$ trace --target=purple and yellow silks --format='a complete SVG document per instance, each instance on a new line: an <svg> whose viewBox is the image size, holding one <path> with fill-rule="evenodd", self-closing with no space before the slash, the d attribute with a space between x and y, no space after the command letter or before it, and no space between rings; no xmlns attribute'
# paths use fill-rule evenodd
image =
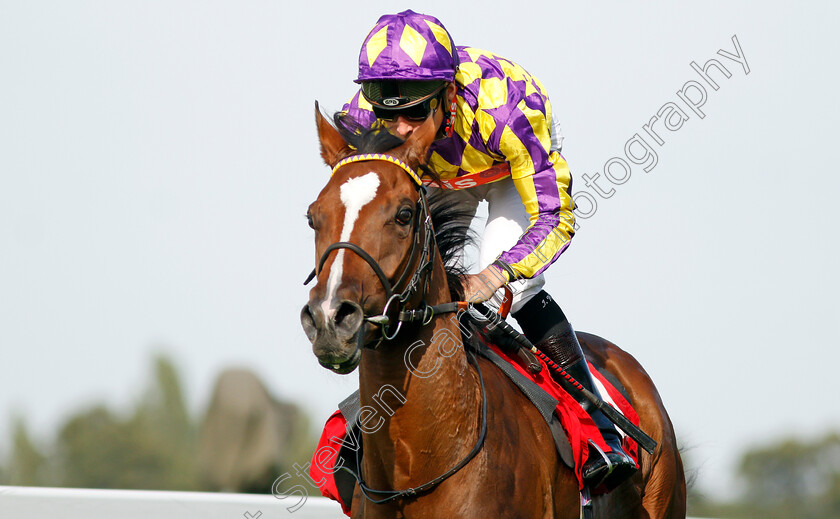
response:
<svg viewBox="0 0 840 519"><path fill-rule="evenodd" d="M500 255L498 259L510 265L517 278L531 278L543 272L567 248L574 233L574 206L571 195L571 177L567 163L558 150L551 150L551 104L540 81L515 63L486 51L468 47L457 47L459 66L454 78L457 88L457 107L452 136L434 142L429 150L428 165L451 187L459 190L476 185L466 176L483 171L500 163L508 163L513 182L530 217L530 225L512 248ZM344 107L344 111L365 126L372 126L376 120L370 105L359 92ZM511 276L504 273L509 282Z"/></svg>

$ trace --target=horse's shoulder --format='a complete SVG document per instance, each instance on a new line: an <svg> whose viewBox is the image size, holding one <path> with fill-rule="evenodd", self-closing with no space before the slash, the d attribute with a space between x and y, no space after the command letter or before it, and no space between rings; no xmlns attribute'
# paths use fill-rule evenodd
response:
<svg viewBox="0 0 840 519"><path fill-rule="evenodd" d="M532 428L543 429L548 432L548 427L543 419L539 410L535 404L515 382L511 377L489 359L483 356L478 356L487 392L490 397L488 403L492 413L505 414L518 417L527 416Z"/></svg>
<svg viewBox="0 0 840 519"><path fill-rule="evenodd" d="M491 424L488 434L489 442L518 446L503 456L502 466L513 467L518 460L544 457L547 452L557 452L553 433L537 406L526 394L501 368L485 357L478 356L487 393L487 408ZM559 471L559 466L564 463L558 454L553 459L556 464L554 472Z"/></svg>

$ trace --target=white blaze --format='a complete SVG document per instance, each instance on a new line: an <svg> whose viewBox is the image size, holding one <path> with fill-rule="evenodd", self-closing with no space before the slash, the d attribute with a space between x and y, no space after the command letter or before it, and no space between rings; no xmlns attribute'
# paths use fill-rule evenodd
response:
<svg viewBox="0 0 840 519"><path fill-rule="evenodd" d="M376 192L380 182L379 176L372 172L362 176L349 179L340 187L340 198L345 207L345 215L342 230L339 241L349 241L357 218L363 207L375 198ZM340 284L343 272L343 264L345 249L339 249L331 270L327 286L327 296L322 304L322 308L326 317L331 317L330 305Z"/></svg>

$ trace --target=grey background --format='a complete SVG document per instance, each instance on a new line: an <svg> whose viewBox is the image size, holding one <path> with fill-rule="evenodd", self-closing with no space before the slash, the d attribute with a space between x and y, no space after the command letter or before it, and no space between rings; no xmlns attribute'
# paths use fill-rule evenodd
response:
<svg viewBox="0 0 840 519"><path fill-rule="evenodd" d="M308 296L302 282L314 263L312 234L302 217L330 173L320 161L313 121L313 100L334 111L352 95L359 45L380 14L408 8L388 2L116 2L82 0L72 2L0 1L0 451L8 449L10 413L23 413L39 437L46 440L63 419L94 400L117 406L131 404L148 376L150 353L170 352L182 370L192 410L203 410L215 374L230 363L254 368L277 395L304 402L318 426L356 385L356 375L341 377L319 368L299 324L298 313ZM440 17L458 44L485 48L519 62L545 84L565 133L564 152L580 190L584 173L602 172L608 158L624 155L624 144L689 80L699 79L688 63L717 58L733 75L708 93L703 120L692 113L679 132L664 132L656 167L646 174L639 166L582 225L569 250L548 272L548 287L578 328L605 336L637 356L657 383L693 465L701 467L699 486L717 495L731 495L733 457L742 449L789 434L813 437L840 425L838 359L837 191L837 40L832 26L840 13L837 4L748 3L487 3L480 9L455 2L425 2L412 9ZM733 53L732 35L738 37L751 72L716 54L720 48Z"/></svg>

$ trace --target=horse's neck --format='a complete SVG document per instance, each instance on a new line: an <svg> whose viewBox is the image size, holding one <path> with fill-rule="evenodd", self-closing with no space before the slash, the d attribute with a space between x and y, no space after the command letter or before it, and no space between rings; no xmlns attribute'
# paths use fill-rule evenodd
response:
<svg viewBox="0 0 840 519"><path fill-rule="evenodd" d="M435 317L430 325L423 327L414 335L407 334L380 346L380 350L366 351L360 365L360 397L367 415L361 417L365 423L363 441L365 452L364 472L369 484L392 485L404 482L415 485L424 483L413 479L428 472L442 472L454 464L452 459L461 456L471 448L476 436L477 412L480 395L461 340L461 333L454 313ZM449 301L448 289L445 282L432 287L427 295L427 302L431 305ZM440 267L435 272L433 279L446 279Z"/></svg>

